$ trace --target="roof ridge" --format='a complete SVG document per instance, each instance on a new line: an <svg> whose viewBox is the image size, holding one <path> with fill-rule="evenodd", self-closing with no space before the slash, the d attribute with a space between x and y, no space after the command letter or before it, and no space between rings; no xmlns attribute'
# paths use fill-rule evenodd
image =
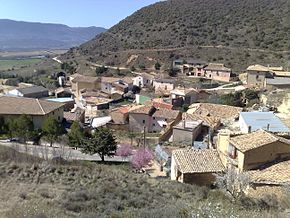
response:
<svg viewBox="0 0 290 218"><path fill-rule="evenodd" d="M43 113L44 116L46 114L39 100L40 99L36 99L37 102L40 107L40 108Z"/></svg>

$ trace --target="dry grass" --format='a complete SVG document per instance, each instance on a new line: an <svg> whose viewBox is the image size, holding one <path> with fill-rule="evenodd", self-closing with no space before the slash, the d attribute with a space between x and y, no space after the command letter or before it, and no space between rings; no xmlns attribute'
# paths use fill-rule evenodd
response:
<svg viewBox="0 0 290 218"><path fill-rule="evenodd" d="M125 165L114 166L115 165L102 165L84 162L64 165L54 165L50 163L40 162L34 165L29 157L26 162L18 158L13 161L6 159L2 160L4 154L0 158L0 217L16 218L25 217L134 217L222 217L243 217L247 216L258 217L276 217L283 216L276 209L272 209L265 205L260 206L255 202L247 199L247 204L240 202L233 202L221 192L217 190L211 190L207 188L173 182L166 179L154 179L142 174L136 174L132 173L129 167ZM1 149L0 153L9 152L7 149ZM263 208L271 209L265 211ZM16 153L14 157L20 155Z"/></svg>

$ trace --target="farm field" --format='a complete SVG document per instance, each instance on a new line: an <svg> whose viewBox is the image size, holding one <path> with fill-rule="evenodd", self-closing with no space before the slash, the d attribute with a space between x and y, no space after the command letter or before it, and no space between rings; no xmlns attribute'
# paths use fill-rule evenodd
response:
<svg viewBox="0 0 290 218"><path fill-rule="evenodd" d="M14 70L23 68L28 67L32 65L36 64L42 61L42 59L38 58L33 58L29 59L10 59L0 60L0 71Z"/></svg>

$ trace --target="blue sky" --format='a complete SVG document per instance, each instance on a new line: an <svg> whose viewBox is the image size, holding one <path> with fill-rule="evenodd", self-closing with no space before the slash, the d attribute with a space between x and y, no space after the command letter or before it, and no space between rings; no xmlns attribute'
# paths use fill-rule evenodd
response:
<svg viewBox="0 0 290 218"><path fill-rule="evenodd" d="M108 28L112 26L142 7L146 6L159 1L160 0L0 0L0 19L7 19L38 22L60 23L75 27L92 26L100 26Z"/></svg>

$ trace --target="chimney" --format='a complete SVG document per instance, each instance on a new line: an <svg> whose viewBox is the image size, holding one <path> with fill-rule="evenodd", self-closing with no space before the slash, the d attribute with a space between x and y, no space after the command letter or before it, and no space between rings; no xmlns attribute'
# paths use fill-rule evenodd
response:
<svg viewBox="0 0 290 218"><path fill-rule="evenodd" d="M270 129L270 124L267 124L267 131L271 130Z"/></svg>
<svg viewBox="0 0 290 218"><path fill-rule="evenodd" d="M251 133L252 131L252 127L250 125L248 128L248 133Z"/></svg>
<svg viewBox="0 0 290 218"><path fill-rule="evenodd" d="M184 130L186 125L186 120L184 118L182 121L182 126Z"/></svg>

